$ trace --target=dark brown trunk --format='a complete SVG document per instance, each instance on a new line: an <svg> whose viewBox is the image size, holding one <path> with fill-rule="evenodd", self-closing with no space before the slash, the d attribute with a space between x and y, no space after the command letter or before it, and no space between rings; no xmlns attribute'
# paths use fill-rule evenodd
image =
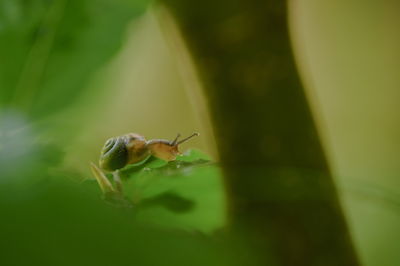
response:
<svg viewBox="0 0 400 266"><path fill-rule="evenodd" d="M258 255L261 265L267 265L270 261L280 265L310 266L315 265L359 266L333 182L295 65L288 31L286 2L275 0L192 1L184 0L162 0L175 17L192 54L204 86L209 102L228 193L230 226L233 231L241 233Z"/></svg>

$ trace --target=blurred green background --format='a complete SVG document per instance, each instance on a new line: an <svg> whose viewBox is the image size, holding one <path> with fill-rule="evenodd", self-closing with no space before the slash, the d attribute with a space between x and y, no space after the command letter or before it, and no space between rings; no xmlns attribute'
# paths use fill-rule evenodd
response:
<svg viewBox="0 0 400 266"><path fill-rule="evenodd" d="M146 173L130 182L150 182L149 186L139 192L150 198L172 193L178 205L187 201L192 208L182 212L165 208L165 202L151 204L138 213L113 208L100 201L101 194L90 173L89 161L97 162L101 147L107 138L131 132L140 133L149 139L160 138L172 139L178 132L186 135L198 130L202 136L184 145L180 149L196 148L202 151L196 159L208 154L212 161L219 161L205 97L192 60L172 17L159 4L144 0L34 0L0 0L0 153L1 265L80 265L97 264L112 265L251 265L251 252L237 241L221 244L218 239L204 237L221 229L225 221L225 196L218 164L185 168L190 174L178 170L165 179L147 177ZM400 2L393 0L377 1L327 2L309 0L305 1L290 1L289 18L295 55L319 131L332 168L355 243L363 263L368 266L399 265L400 261L396 240L400 238L400 165L397 159L400 155L400 117L397 100L400 96L400 37L398 30L400 23ZM154 226L142 228L143 224Z"/></svg>

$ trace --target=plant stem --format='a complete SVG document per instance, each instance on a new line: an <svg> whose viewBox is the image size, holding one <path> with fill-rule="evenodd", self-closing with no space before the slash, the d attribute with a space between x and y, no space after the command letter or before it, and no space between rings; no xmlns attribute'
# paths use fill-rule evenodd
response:
<svg viewBox="0 0 400 266"><path fill-rule="evenodd" d="M226 183L229 205L229 229L240 234L256 252L260 265L268 265L272 261L279 265L309 266L314 265L359 265L358 261L340 205L336 191L294 62L287 23L287 9L285 1L269 0L197 1L175 0L163 0L176 19L191 52L208 98Z"/></svg>

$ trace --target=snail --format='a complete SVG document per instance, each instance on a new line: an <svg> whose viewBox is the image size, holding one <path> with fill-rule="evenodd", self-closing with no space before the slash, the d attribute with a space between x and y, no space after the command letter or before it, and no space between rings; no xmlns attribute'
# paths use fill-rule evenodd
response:
<svg viewBox="0 0 400 266"><path fill-rule="evenodd" d="M111 138L107 140L101 151L99 163L100 168L106 171L117 171L127 165L143 162L151 156L167 161L171 161L175 160L177 155L179 155L178 145L182 144L193 137L200 135L195 133L179 141L180 134L177 134L176 138L172 141L161 139L146 140L143 136L135 133L130 133L125 135Z"/></svg>
<svg viewBox="0 0 400 266"><path fill-rule="evenodd" d="M146 140L143 136L135 133L130 133L128 134L108 139L104 145L101 151L99 162L100 169L93 163L91 163L91 170L104 194L106 196L113 201L121 202L126 205L127 201L122 194L122 182L119 174L119 170L128 165L144 162L152 156L167 161L173 161L180 153L178 149L179 145L196 136L199 136L199 133L195 133L179 141L180 134L177 134L176 138L172 141L161 139ZM105 175L103 171L112 172L116 187L115 189Z"/></svg>

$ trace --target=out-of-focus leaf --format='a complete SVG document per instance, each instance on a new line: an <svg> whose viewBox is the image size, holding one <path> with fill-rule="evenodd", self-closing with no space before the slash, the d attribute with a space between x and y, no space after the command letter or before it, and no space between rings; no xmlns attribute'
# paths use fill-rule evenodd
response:
<svg viewBox="0 0 400 266"><path fill-rule="evenodd" d="M132 216L133 212L114 208L105 204L93 193L84 186L58 179L51 179L40 184L32 185L28 189L12 188L8 184L0 186L0 249L1 265L58 265L63 266L78 265L112 265L169 266L184 265L201 266L205 265L218 266L245 265L243 259L241 263L233 256L244 249L235 250L231 242L222 242L203 235L188 232L165 230L136 223ZM246 265L250 265L246 260Z"/></svg>
<svg viewBox="0 0 400 266"><path fill-rule="evenodd" d="M31 0L27 1L17 0L5 0L0 2L0 59L2 63L0 67L0 105L12 105L27 111L33 116L43 116L59 110L71 104L82 92L91 76L115 54L121 45L127 25L134 17L142 13L149 0L51 0Z"/></svg>

